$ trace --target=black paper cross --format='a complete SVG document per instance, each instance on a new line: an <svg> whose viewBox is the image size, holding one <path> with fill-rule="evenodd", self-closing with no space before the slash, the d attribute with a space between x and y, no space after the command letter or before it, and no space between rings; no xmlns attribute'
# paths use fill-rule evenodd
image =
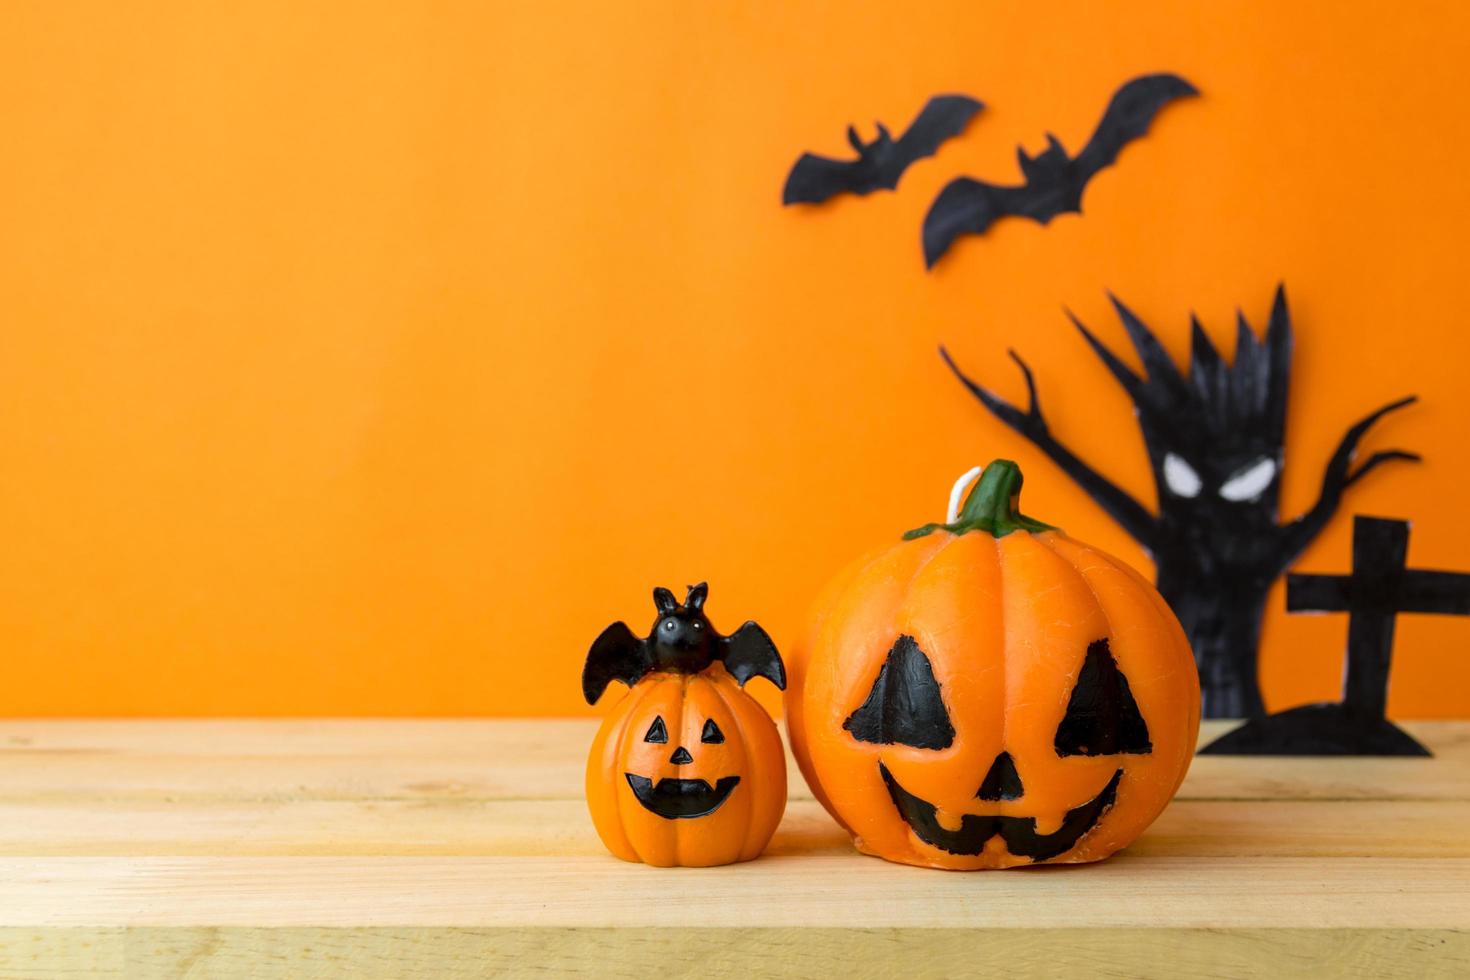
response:
<svg viewBox="0 0 1470 980"><path fill-rule="evenodd" d="M1397 613L1433 613L1470 616L1470 573L1405 569L1409 531L1407 522L1360 516L1355 518L1353 544L1353 571L1351 575L1288 574L1287 579L1287 611L1350 612L1344 702L1379 717L1384 716L1396 617Z"/></svg>
<svg viewBox="0 0 1470 980"><path fill-rule="evenodd" d="M1354 521L1353 566L1351 575L1295 574L1287 575L1287 611L1292 612L1349 612L1349 623L1344 693L1342 703L1307 705L1248 723L1202 750L1202 754L1284 754L1429 755L1424 747L1384 718L1396 619L1400 613L1430 613L1470 616L1470 574L1406 568L1409 527L1406 521L1359 516Z"/></svg>

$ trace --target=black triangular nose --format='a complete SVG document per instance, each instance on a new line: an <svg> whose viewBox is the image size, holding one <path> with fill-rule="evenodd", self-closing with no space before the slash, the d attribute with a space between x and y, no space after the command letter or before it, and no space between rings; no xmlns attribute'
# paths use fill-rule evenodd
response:
<svg viewBox="0 0 1470 980"><path fill-rule="evenodd" d="M693 762L692 756L685 747L679 746L669 759L671 763L678 765L688 764Z"/></svg>
<svg viewBox="0 0 1470 980"><path fill-rule="evenodd" d="M976 798L987 801L1014 800L1023 796L1024 789L1020 776L1009 753L1003 751L997 756L982 782Z"/></svg>

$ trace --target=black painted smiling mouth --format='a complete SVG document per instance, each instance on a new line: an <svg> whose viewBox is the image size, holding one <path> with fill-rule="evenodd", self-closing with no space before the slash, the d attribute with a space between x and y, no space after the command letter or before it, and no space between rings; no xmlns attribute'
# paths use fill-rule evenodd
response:
<svg viewBox="0 0 1470 980"><path fill-rule="evenodd" d="M644 808L665 819L695 818L708 815L720 807L741 779L738 775L719 778L714 788L704 779L662 778L656 785L647 777L625 772L626 778L637 800Z"/></svg>
<svg viewBox="0 0 1470 980"><path fill-rule="evenodd" d="M916 835L926 843L953 854L972 856L981 854L987 842L996 835L1001 836L1011 854L1028 857L1039 861L1055 857L1072 849L1114 802L1122 770L1117 770L1107 785L1094 799L1067 812L1060 827L1051 834L1038 834L1035 817L963 814L959 830L950 831L938 824L936 806L904 790L883 764L879 761L880 772L898 811Z"/></svg>

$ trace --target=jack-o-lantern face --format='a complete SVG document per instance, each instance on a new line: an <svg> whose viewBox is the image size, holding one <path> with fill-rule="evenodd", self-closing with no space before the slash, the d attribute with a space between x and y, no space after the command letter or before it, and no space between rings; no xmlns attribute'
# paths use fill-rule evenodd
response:
<svg viewBox="0 0 1470 980"><path fill-rule="evenodd" d="M981 855L992 838L1000 837L1009 853L1043 861L1072 850L1115 800L1124 769L1118 768L1098 794L1068 810L1055 832L1039 833L1035 816L964 814L956 830L942 825L935 805L905 790L880 759L878 769L898 811L919 839L952 855ZM857 741L942 750L953 744L955 734L929 660L912 637L902 634L892 647L865 701L842 725ZM1090 643L1052 747L1059 757L1151 753L1147 728L1126 679L1118 669L1105 638ZM1023 800L1026 785L1010 752L1001 750L980 780L973 798L990 802Z"/></svg>
<svg viewBox="0 0 1470 980"><path fill-rule="evenodd" d="M983 491L992 494L987 517L938 528L861 562L836 580L821 601L806 640L791 659L786 711L794 752L813 791L866 852L907 863L954 869L1000 868L1043 862L1099 860L1133 840L1162 810L1187 770L1197 732L1199 697L1192 656L1177 622L1152 587L1122 563L1014 512L1015 485L995 487L993 478L973 491L967 514Z"/></svg>
<svg viewBox="0 0 1470 980"><path fill-rule="evenodd" d="M649 776L626 771L625 777L636 799L646 810L666 819L683 819L705 817L717 810L740 782L740 775L718 776L713 785L705 778L682 776L659 778L657 782ZM643 738L643 742L666 746L669 740L667 726L661 716L656 716ZM701 744L724 744L723 733L713 718L705 720L700 737ZM682 767L693 766L695 758L682 743L668 757L669 764L680 767L679 772L685 771Z"/></svg>

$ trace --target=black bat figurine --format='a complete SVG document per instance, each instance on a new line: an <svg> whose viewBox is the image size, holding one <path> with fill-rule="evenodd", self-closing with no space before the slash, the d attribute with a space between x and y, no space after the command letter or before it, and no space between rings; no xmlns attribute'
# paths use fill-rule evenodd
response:
<svg viewBox="0 0 1470 980"><path fill-rule="evenodd" d="M851 125L848 129L848 140L859 155L857 160L840 160L804 153L790 170L783 192L783 204L820 203L842 192L862 196L878 189L895 189L903 172L915 161L935 154L941 144L962 132L969 122L984 107L981 102L964 95L941 95L931 98L902 136L895 140L881 122L877 123L877 139L865 144Z"/></svg>
<svg viewBox="0 0 1470 980"><path fill-rule="evenodd" d="M754 621L748 621L727 638L716 631L703 611L709 587L704 582L689 588L685 602L681 605L670 590L656 587L653 594L658 614L648 637L639 639L621 620L606 628L591 645L582 674L583 695L589 704L595 704L612 681L619 681L631 687L645 675L657 670L698 673L717 661L743 686L751 677L764 676L782 690L786 682L783 662L769 635Z"/></svg>
<svg viewBox="0 0 1470 980"><path fill-rule="evenodd" d="M996 220L1008 216L1025 217L1045 225L1057 215L1068 212L1081 213L1081 196L1092 177L1115 162L1120 152L1128 143L1144 135L1157 114L1169 101L1199 94L1189 82L1174 74L1154 74L1131 79L1115 93L1087 145L1073 158L1054 135L1047 133L1048 148L1033 158L1018 146L1018 157L1025 183L1021 186L998 186L962 176L947 184L932 204L922 227L923 250L927 267L932 268L961 234L984 234Z"/></svg>

